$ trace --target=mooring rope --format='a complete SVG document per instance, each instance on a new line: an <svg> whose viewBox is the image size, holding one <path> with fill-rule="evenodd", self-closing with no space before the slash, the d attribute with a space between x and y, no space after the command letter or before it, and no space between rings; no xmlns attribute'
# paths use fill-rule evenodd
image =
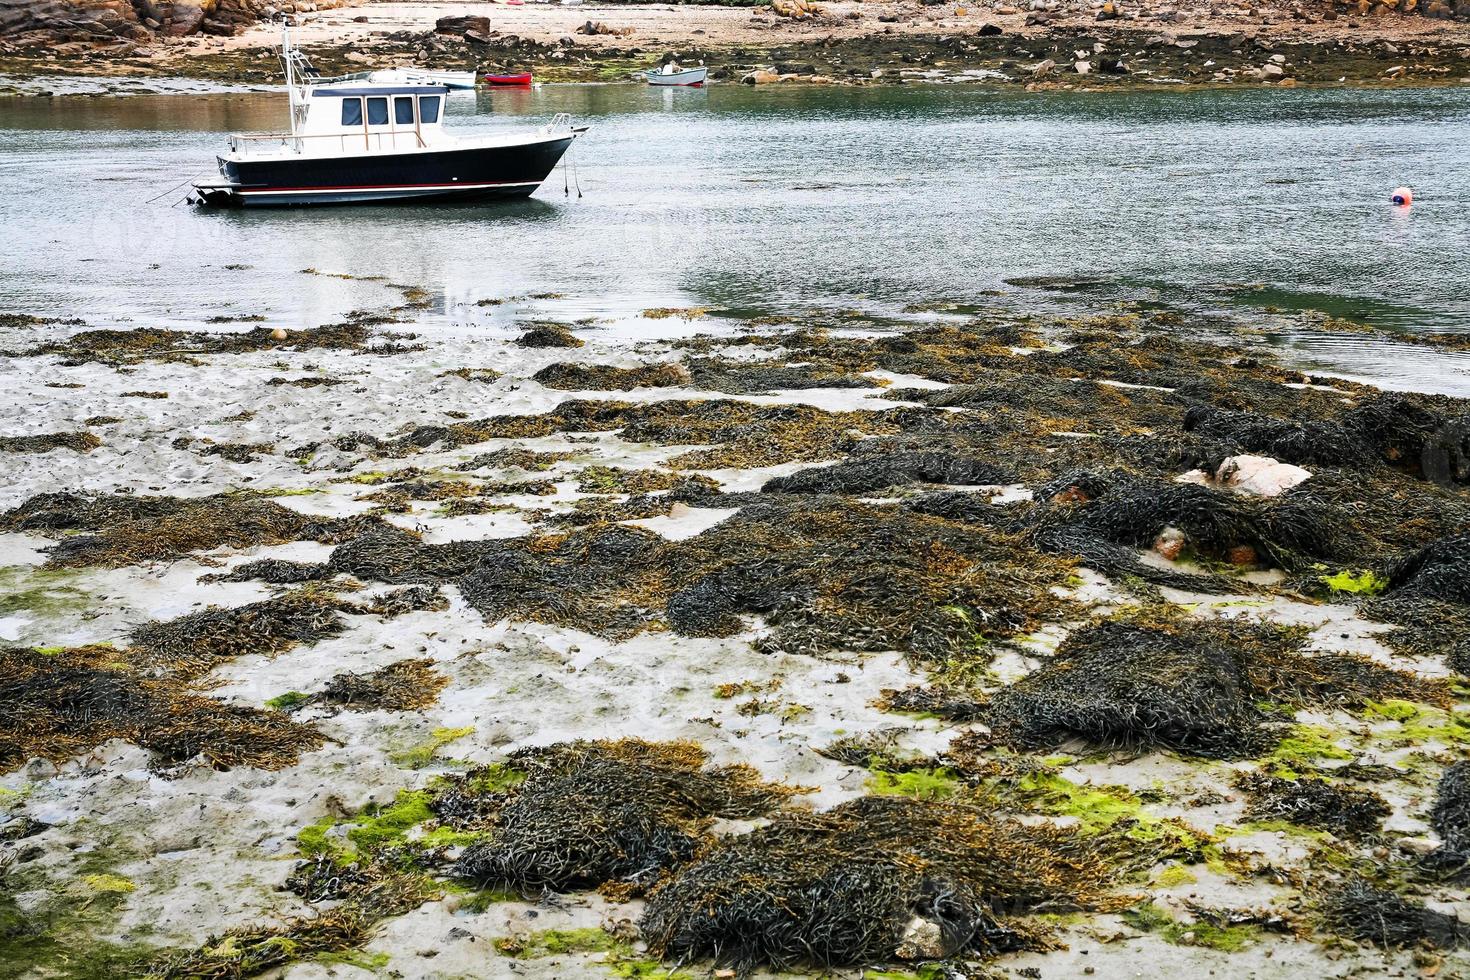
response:
<svg viewBox="0 0 1470 980"><path fill-rule="evenodd" d="M185 185L190 184L206 172L200 172L187 178L178 184L172 186L163 192L144 202L145 204L151 204L172 193Z"/></svg>

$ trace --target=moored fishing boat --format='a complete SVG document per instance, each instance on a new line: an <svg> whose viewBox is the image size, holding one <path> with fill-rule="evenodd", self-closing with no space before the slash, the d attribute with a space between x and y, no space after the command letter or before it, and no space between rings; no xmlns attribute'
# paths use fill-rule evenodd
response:
<svg viewBox="0 0 1470 980"><path fill-rule="evenodd" d="M703 66L692 68L682 68L675 62L669 62L657 68L649 70L645 74L648 84L658 86L677 86L694 87L701 86L706 82L708 69Z"/></svg>
<svg viewBox="0 0 1470 980"><path fill-rule="evenodd" d="M462 137L444 131L443 112L448 89L444 85L412 80L377 81L369 75L327 80L305 71L306 60L292 50L287 32L282 47L290 99L290 128L286 133L231 135L229 151L217 157L221 180L195 183L196 201L207 205L254 206L371 202L416 199L529 196L545 179L585 127L573 127L567 114L557 114L550 124L534 132Z"/></svg>

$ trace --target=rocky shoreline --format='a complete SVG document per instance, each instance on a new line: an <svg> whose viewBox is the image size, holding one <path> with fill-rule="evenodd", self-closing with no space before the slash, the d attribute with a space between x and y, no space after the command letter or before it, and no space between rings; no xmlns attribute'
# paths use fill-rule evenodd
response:
<svg viewBox="0 0 1470 980"><path fill-rule="evenodd" d="M671 56L708 65L717 82L872 85L932 82L1085 90L1246 85L1298 86L1466 84L1470 79L1470 30L1454 22L1399 12L1305 16L1165 10L1105 16L1105 7L1049 10L937 8L912 3L834 4L809 17L782 16L769 8L521 8L512 15L455 13L471 5L438 4L378 11L377 5L299 15L310 35L305 42L322 71L334 73L405 64L493 71L530 70L547 82L615 82L636 79L638 71ZM0 74L16 82L40 76L185 77L239 84L270 84L279 80L271 30L256 27L230 38L184 38L147 45L71 42L60 46L0 42Z"/></svg>

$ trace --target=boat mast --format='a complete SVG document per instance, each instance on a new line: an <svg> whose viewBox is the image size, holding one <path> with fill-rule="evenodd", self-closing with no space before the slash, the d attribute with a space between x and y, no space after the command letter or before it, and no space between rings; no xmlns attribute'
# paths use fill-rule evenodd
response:
<svg viewBox="0 0 1470 980"><path fill-rule="evenodd" d="M285 78L289 98L290 112L290 133L293 137L297 135L299 118L304 114L302 102L303 93L299 91L296 81L297 53L292 49L289 33L289 18L282 18L282 59L284 64Z"/></svg>

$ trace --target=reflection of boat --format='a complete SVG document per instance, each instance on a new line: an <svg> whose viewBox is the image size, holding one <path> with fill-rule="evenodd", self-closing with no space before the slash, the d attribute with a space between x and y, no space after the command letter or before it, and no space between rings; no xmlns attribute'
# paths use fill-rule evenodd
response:
<svg viewBox="0 0 1470 980"><path fill-rule="evenodd" d="M530 195L545 179L585 127L572 128L568 114L558 114L549 125L535 132L461 137L444 132L443 111L448 89L443 85L407 82L382 82L363 77L327 80L306 72L307 63L283 35L283 53L290 104L290 130L285 133L230 136L230 151L217 157L222 180L195 183L198 201L212 205L253 206L335 203L434 198Z"/></svg>
<svg viewBox="0 0 1470 980"><path fill-rule="evenodd" d="M669 62L659 68L646 71L647 84L659 86L702 86L706 81L708 69L703 66L688 69L680 68L676 62Z"/></svg>
<svg viewBox="0 0 1470 980"><path fill-rule="evenodd" d="M481 77L487 84L493 86L529 86L532 81L532 72L509 74L487 74Z"/></svg>
<svg viewBox="0 0 1470 980"><path fill-rule="evenodd" d="M361 76L371 81L384 84L416 84L441 85L451 89L473 89L475 85L475 73L471 71L432 70L413 68L395 68L372 71Z"/></svg>

